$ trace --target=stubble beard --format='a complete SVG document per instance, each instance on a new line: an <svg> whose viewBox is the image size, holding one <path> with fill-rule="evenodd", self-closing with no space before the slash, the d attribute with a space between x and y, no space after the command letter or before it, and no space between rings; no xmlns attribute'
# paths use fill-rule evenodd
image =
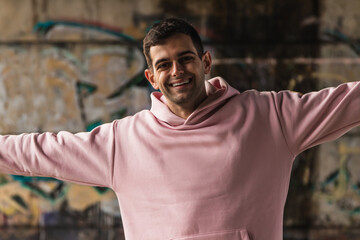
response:
<svg viewBox="0 0 360 240"><path fill-rule="evenodd" d="M190 92L188 92L184 94L179 93L173 94L175 93L171 93L171 91L167 91L166 94L164 94L168 101L169 101L176 105L183 106L189 104L194 95L193 90ZM169 90L171 90L170 88Z"/></svg>
<svg viewBox="0 0 360 240"><path fill-rule="evenodd" d="M198 106L203 100L204 96L202 95L206 95L205 90L200 86L197 85L200 83L196 82L197 81L194 77L192 81L193 86L189 89L185 91L182 93L172 93L170 88L168 88L166 94L164 94L167 100L167 101L171 101L171 103L181 107L189 108L190 107L198 107Z"/></svg>

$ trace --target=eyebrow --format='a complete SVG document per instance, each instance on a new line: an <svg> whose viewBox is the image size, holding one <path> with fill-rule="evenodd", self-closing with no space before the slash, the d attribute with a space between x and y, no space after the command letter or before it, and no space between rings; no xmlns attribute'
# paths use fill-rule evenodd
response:
<svg viewBox="0 0 360 240"><path fill-rule="evenodd" d="M194 53L194 52L190 50L186 50L186 51L181 52L176 55L179 57L180 57L184 55L189 54L196 55L196 53ZM154 64L155 67L162 62L168 61L170 59L168 58L162 58L158 60L157 60Z"/></svg>

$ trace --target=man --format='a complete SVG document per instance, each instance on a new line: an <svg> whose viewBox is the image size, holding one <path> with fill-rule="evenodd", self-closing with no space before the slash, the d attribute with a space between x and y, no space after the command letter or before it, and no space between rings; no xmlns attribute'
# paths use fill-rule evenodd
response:
<svg viewBox="0 0 360 240"><path fill-rule="evenodd" d="M240 240L273 240L282 239L282 219L293 159L304 150L318 144L335 139L360 123L360 83L348 83L341 86L303 95L285 91L279 93L250 91L240 93L218 77L205 82L205 75L211 70L211 55L203 50L199 36L189 24L179 19L167 19L153 26L144 40L144 52L149 66L144 75L158 92L153 93L151 111L145 110L132 116L103 125L88 133L71 134L67 132L0 136L0 171L14 174L48 176L78 183L110 187L118 196L126 239Z"/></svg>
<svg viewBox="0 0 360 240"><path fill-rule="evenodd" d="M205 87L205 74L209 74L211 67L211 57L208 51L203 54L203 47L200 39L197 33L194 29L190 28L185 25L183 26L174 21L173 26L169 19L167 24L174 29L164 32L160 26L158 30L152 29L144 40L144 52L149 68L145 72L146 77L155 89L160 89L167 101L167 105L172 112L178 116L185 119L207 98ZM189 32L189 34L180 33L180 30L186 33Z"/></svg>

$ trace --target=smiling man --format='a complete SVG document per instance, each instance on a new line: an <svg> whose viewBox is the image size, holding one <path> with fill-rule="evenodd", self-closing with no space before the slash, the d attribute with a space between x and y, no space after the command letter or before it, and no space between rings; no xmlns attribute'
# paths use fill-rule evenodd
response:
<svg viewBox="0 0 360 240"><path fill-rule="evenodd" d="M356 82L343 84L335 88L329 88L303 95L287 91L278 92L260 92L253 90L240 93L219 77L205 81L205 75L211 72L211 55L204 51L198 34L190 24L180 19L171 18L154 25L144 40L144 52L148 65L145 75L154 88L161 90L151 94L152 104L151 109L142 111L132 116L99 126L92 131L74 134L64 131L57 133L40 133L0 136L0 171L8 173L35 176L47 176L78 183L112 188L118 197L126 240L282 240L283 212L287 194L293 161L297 154L315 145L335 139L360 124L360 84Z"/></svg>
<svg viewBox="0 0 360 240"><path fill-rule="evenodd" d="M190 36L183 33L177 33L165 39L158 45L153 46L148 50L147 45L153 42L147 40L153 35L150 33L144 42L147 56L147 60L149 67L145 72L146 77L154 88L160 90L167 100L167 105L173 113L185 119L203 102L206 97L205 82L205 74L209 74L211 67L211 57L209 52L202 53L202 49L196 49Z"/></svg>

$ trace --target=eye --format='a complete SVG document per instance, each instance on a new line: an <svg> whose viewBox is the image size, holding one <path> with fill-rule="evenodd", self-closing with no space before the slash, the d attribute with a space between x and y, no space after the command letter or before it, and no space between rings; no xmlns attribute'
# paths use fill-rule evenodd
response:
<svg viewBox="0 0 360 240"><path fill-rule="evenodd" d="M159 64L158 64L156 68L159 70L165 69L170 67L171 65L172 64L168 62L164 62Z"/></svg>
<svg viewBox="0 0 360 240"><path fill-rule="evenodd" d="M193 61L194 57L192 56L184 56L180 58L179 62L183 63L187 63Z"/></svg>

